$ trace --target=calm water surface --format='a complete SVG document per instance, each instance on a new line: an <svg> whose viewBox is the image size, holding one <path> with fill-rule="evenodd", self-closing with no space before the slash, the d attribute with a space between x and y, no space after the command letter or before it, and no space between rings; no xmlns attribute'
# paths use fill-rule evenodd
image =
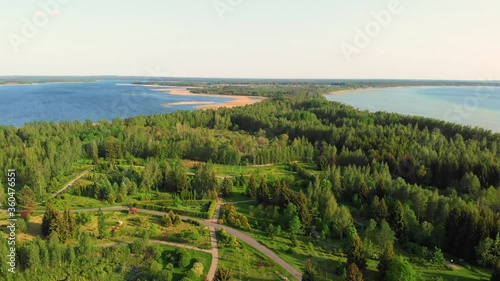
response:
<svg viewBox="0 0 500 281"><path fill-rule="evenodd" d="M475 127L482 127L493 131L500 132L500 87L490 87L485 86L481 87L404 87L373 89L356 91L343 94L334 94L326 96L328 100L337 101L348 104L361 109L365 109L373 112L378 111L385 111L411 115L415 115L434 118Z"/></svg>
<svg viewBox="0 0 500 281"><path fill-rule="evenodd" d="M195 105L179 105L166 108L161 105L167 103L188 101L193 102L213 102L217 104L225 103L233 98L198 96L185 96L171 95L166 92L154 91L155 87L133 86L122 85L133 81L103 81L87 83L51 83L32 85L22 85L0 86L0 125L8 125L21 126L27 122L38 121L82 121L89 120L93 121L106 120L111 120L117 117L123 118L141 115L147 115L167 113L179 110L193 110Z"/></svg>

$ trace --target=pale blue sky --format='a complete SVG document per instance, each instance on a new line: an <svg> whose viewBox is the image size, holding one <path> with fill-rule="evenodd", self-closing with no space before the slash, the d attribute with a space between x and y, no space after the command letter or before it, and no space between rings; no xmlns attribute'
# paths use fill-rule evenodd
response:
<svg viewBox="0 0 500 281"><path fill-rule="evenodd" d="M373 21L372 11L386 10L391 0L314 0L242 0L220 18L213 3L235 3L237 0L147 0L141 1L119 0L66 0L14 1L0 0L3 7L0 11L0 75L154 75L192 77L327 78L495 79L500 81L500 0L471 1L467 0L400 0L401 12L393 15L390 22L362 48L354 43L357 28L363 29ZM32 22L35 15L41 20L48 11L50 15L47 23L39 28L31 39L23 35L24 18ZM40 5L49 2L62 3L57 11L45 10ZM347 45L358 49L348 60L340 47Z"/></svg>

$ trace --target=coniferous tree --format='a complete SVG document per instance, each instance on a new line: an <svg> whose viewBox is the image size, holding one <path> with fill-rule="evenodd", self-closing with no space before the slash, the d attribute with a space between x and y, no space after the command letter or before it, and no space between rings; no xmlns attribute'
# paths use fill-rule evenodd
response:
<svg viewBox="0 0 500 281"><path fill-rule="evenodd" d="M385 244L385 247L379 259L379 264L378 262L377 268L379 272L380 280L385 280L386 274L386 273L395 257L393 246L393 243L394 242L390 241Z"/></svg>
<svg viewBox="0 0 500 281"><path fill-rule="evenodd" d="M258 203L267 204L271 203L271 197L269 189L265 178L261 178L260 184L257 190L256 198Z"/></svg>
<svg viewBox="0 0 500 281"><path fill-rule="evenodd" d="M74 214L68 209L67 208L64 212L63 217L63 226L66 237L62 240L66 240L75 236L77 230L75 218Z"/></svg>
<svg viewBox="0 0 500 281"><path fill-rule="evenodd" d="M384 198L380 199L379 198L378 196L375 196L372 202L372 213L373 217L378 224L382 221L387 219L388 215L388 208L387 206Z"/></svg>
<svg viewBox="0 0 500 281"><path fill-rule="evenodd" d="M221 185L220 191L223 197L228 198L229 198L232 196L233 188L233 182L232 178L228 177L225 177L222 182Z"/></svg>
<svg viewBox="0 0 500 281"><path fill-rule="evenodd" d="M357 268L361 270L365 269L367 265L367 254L364 248L363 249L363 244L360 238L357 234L353 234L355 235L350 239L350 244L347 251L347 263L350 264L356 264Z"/></svg>
<svg viewBox="0 0 500 281"><path fill-rule="evenodd" d="M38 205L35 200L35 194L29 186L24 186L19 193L19 202L22 207L26 210L33 211L37 206Z"/></svg>
<svg viewBox="0 0 500 281"><path fill-rule="evenodd" d="M307 260L306 262L304 274L303 273L301 281L314 281L315 279L315 271L313 266L310 260Z"/></svg>
<svg viewBox="0 0 500 281"><path fill-rule="evenodd" d="M231 270L227 268L218 267L214 277L214 281L228 281L233 280L233 275Z"/></svg>
<svg viewBox="0 0 500 281"><path fill-rule="evenodd" d="M346 277L346 281L363 281L363 274L355 263L352 263L348 265L348 268Z"/></svg>
<svg viewBox="0 0 500 281"><path fill-rule="evenodd" d="M44 216L42 220L41 231L44 236L48 236L53 232L61 233L62 231L62 224L63 220L64 220L62 215L59 211L55 209L51 203L47 203L46 208L46 210Z"/></svg>
<svg viewBox="0 0 500 281"><path fill-rule="evenodd" d="M399 243L404 245L404 244L408 243L409 235L409 225L403 204L398 200L393 210L391 218L391 226L393 230L394 230Z"/></svg>
<svg viewBox="0 0 500 281"><path fill-rule="evenodd" d="M256 179L255 175L252 174L249 179L246 191L246 196L250 198L255 199L257 195L258 184Z"/></svg>
<svg viewBox="0 0 500 281"><path fill-rule="evenodd" d="M312 217L311 213L307 204L307 199L305 195L302 191L300 191L298 196L295 198L294 202L297 207L298 214L304 231L308 230L310 227L312 221Z"/></svg>
<svg viewBox="0 0 500 281"><path fill-rule="evenodd" d="M96 215L97 215L98 223L98 234L101 239L107 236L107 234L105 222L105 217L101 209L99 207L99 209Z"/></svg>

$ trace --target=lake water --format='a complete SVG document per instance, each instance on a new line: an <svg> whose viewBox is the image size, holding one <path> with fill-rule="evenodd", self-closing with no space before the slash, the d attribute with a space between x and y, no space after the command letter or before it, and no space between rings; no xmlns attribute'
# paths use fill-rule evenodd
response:
<svg viewBox="0 0 500 281"><path fill-rule="evenodd" d="M496 132L500 132L500 87L493 87L481 86L479 87L403 87L372 89L355 91L343 94L332 94L326 96L328 100L341 102L355 107L361 109L365 109L373 112L378 111L383 111L392 112L410 115L415 115L434 118L456 123L489 129Z"/></svg>
<svg viewBox="0 0 500 281"><path fill-rule="evenodd" d="M199 96L187 96L171 95L166 92L154 91L155 87L133 86L122 85L134 81L103 81L87 83L50 83L31 85L16 85L0 86L0 125L8 125L21 126L27 122L38 121L82 121L89 120L93 121L106 120L111 120L117 117L123 118L141 115L147 115L167 113L179 110L193 110L195 105L177 105L166 108L161 104L177 102L212 102L216 104L221 104L233 99L231 98Z"/></svg>

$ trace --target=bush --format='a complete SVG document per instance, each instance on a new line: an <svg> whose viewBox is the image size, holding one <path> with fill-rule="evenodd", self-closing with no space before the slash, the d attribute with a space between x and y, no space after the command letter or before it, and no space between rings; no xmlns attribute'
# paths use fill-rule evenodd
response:
<svg viewBox="0 0 500 281"><path fill-rule="evenodd" d="M177 251L178 259L180 267L181 267L185 268L189 266L191 262L191 257L189 253L183 249L178 249Z"/></svg>
<svg viewBox="0 0 500 281"><path fill-rule="evenodd" d="M25 220L23 219L19 219L16 226L18 231L21 232L26 232L28 228L28 226Z"/></svg>
<svg viewBox="0 0 500 281"><path fill-rule="evenodd" d="M77 212L75 215L75 220L76 224L81 225L85 225L91 222L92 218L92 214L87 212Z"/></svg>
<svg viewBox="0 0 500 281"><path fill-rule="evenodd" d="M202 263L200 262L195 262L191 270L197 275L195 276L201 276L203 273L204 267Z"/></svg>

